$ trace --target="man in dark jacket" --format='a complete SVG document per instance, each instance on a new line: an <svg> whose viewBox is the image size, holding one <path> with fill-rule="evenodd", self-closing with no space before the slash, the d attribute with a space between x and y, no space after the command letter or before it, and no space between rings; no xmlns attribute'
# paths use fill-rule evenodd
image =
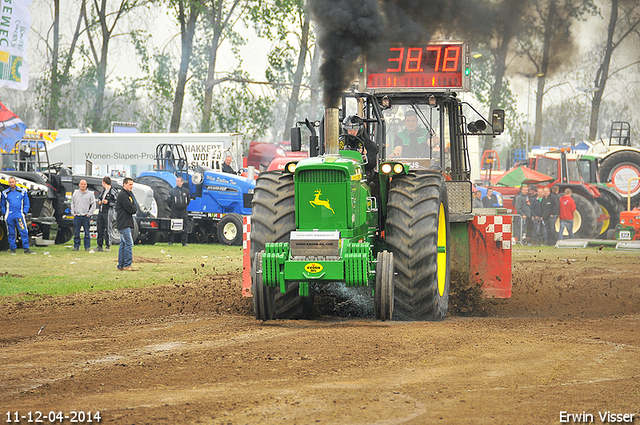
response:
<svg viewBox="0 0 640 425"><path fill-rule="evenodd" d="M134 222L133 215L137 212L137 208L135 204L134 197L131 191L133 187L133 180L130 178L125 178L123 184L123 188L118 195L116 203L116 214L117 212L116 226L120 234L120 242L118 260L118 270L132 271L132 249L133 243L132 230L134 226Z"/></svg>
<svg viewBox="0 0 640 425"><path fill-rule="evenodd" d="M183 181L182 177L177 177L176 182L176 187L172 188L169 194L167 202L170 209L170 218L175 219L182 219L182 245L187 247L188 225L188 216L187 209L190 199L190 193L189 189L183 186L184 181ZM170 231L169 240L169 245L172 245L174 241L175 231Z"/></svg>
<svg viewBox="0 0 640 425"><path fill-rule="evenodd" d="M545 233L545 243L548 245L554 245L557 239L557 234L555 228L556 221L559 213L559 203L558 198L551 194L549 187L545 187L543 190L543 197L541 201L541 211Z"/></svg>
<svg viewBox="0 0 640 425"><path fill-rule="evenodd" d="M541 203L539 199L537 187L538 186L532 185L529 188L530 209L532 222L532 233L531 242L536 245L542 243L544 237L542 233L542 220Z"/></svg>
<svg viewBox="0 0 640 425"><path fill-rule="evenodd" d="M486 196L482 198L482 203L484 208L493 208L497 206L498 204L497 198L495 194L493 194L493 189L491 188L487 188Z"/></svg>
<svg viewBox="0 0 640 425"><path fill-rule="evenodd" d="M110 176L105 176L102 181L103 191L97 201L99 210L97 224L97 247L96 251L103 252L103 241L105 246L104 251L110 251L110 238L107 232L108 226L108 218L110 210L115 207L118 193L116 189L112 187Z"/></svg>
<svg viewBox="0 0 640 425"><path fill-rule="evenodd" d="M528 194L528 186L522 184L521 191L515 196L515 207L518 215L520 215L522 219L522 241L523 243L525 238L530 240L531 234L529 233L530 231L529 223L531 220L530 202Z"/></svg>
<svg viewBox="0 0 640 425"><path fill-rule="evenodd" d="M231 164L233 159L231 155L227 155L224 162L223 163L221 168L222 172L232 174L236 174L236 171L232 168Z"/></svg>

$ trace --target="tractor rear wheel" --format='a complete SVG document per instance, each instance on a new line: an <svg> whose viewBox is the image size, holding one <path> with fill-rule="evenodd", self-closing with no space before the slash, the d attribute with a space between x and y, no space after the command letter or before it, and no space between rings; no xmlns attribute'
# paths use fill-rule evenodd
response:
<svg viewBox="0 0 640 425"><path fill-rule="evenodd" d="M109 210L107 222L107 235L110 239L110 245L120 245L120 233L117 228L117 214L114 208ZM139 235L139 229L137 221L134 219L132 231L132 238L135 244L138 239Z"/></svg>
<svg viewBox="0 0 640 425"><path fill-rule="evenodd" d="M2 220L0 222L0 251L3 251L9 249L9 246L8 233L6 225L6 221Z"/></svg>
<svg viewBox="0 0 640 425"><path fill-rule="evenodd" d="M386 251L378 253L377 260L375 285L374 304L375 315L376 319L384 321L391 319L393 313L394 303L394 285L393 281L394 273L394 267L393 254Z"/></svg>
<svg viewBox="0 0 640 425"><path fill-rule="evenodd" d="M295 193L293 175L277 171L262 173L256 182L252 205L251 228L251 275L255 276L256 265L255 260L256 254L263 251L266 243L279 242L289 242L291 231L296 230L295 215ZM266 299L263 303L271 303L270 297L273 297L273 319L299 319L308 318L312 315L313 307L313 296L303 297L299 296L299 283L291 282L286 285L286 292L282 293L278 288L263 292Z"/></svg>
<svg viewBox="0 0 640 425"><path fill-rule="evenodd" d="M620 203L610 194L603 190L600 190L601 196L595 199L599 206L601 212L605 217L600 233L597 237L600 238L606 238L609 231L613 229L615 231L616 226L619 222L621 209L622 209Z"/></svg>
<svg viewBox="0 0 640 425"><path fill-rule="evenodd" d="M157 206L157 218L166 218L170 217L170 209L168 202L169 193L172 189L171 185L164 180L160 178L152 176L143 176L135 179L135 183L140 183L148 186L153 189L153 196ZM145 233L140 235L141 241L148 240L147 244L153 244L164 241L166 238L166 232L152 232L156 234L154 236L150 233ZM133 239L137 242L137 237Z"/></svg>
<svg viewBox="0 0 640 425"><path fill-rule="evenodd" d="M170 209L168 205L168 201L169 193L172 188L171 185L161 178L150 176L143 176L135 179L135 183L140 183L148 186L152 188L154 192L154 198L156 202L158 210L157 214L157 218L170 217Z"/></svg>
<svg viewBox="0 0 640 425"><path fill-rule="evenodd" d="M600 181L604 183L612 182L615 190L622 195L625 200L626 200L629 189L628 183L630 178L640 177L640 152L629 150L625 150L610 154L603 159L599 167L599 173ZM636 181L631 182L631 200L632 204L637 204L640 200L640 182Z"/></svg>
<svg viewBox="0 0 640 425"><path fill-rule="evenodd" d="M389 191L386 227L386 242L393 254L396 274L394 278L395 304L395 318L401 320L433 320L438 321L444 319L448 308L450 277L450 248L448 199L443 175L428 172L394 176Z"/></svg>
<svg viewBox="0 0 640 425"><path fill-rule="evenodd" d="M73 238L74 234L74 232L73 228L65 226L61 226L59 225L56 237L55 244L64 244L68 242Z"/></svg>
<svg viewBox="0 0 640 425"><path fill-rule="evenodd" d="M593 238L597 236L597 219L600 211L596 211L593 203L581 195L573 192L572 196L576 206L576 211L574 212L573 225L573 230L574 238L583 239ZM560 220L556 220L556 233L560 231ZM567 232L564 236L568 236Z"/></svg>

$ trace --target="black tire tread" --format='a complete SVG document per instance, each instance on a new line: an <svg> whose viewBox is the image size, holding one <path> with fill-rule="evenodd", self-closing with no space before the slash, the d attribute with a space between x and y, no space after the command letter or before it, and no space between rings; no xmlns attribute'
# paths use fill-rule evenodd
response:
<svg viewBox="0 0 640 425"><path fill-rule="evenodd" d="M152 188L154 192L154 198L156 202L158 210L157 218L170 217L170 209L167 202L170 190L172 189L171 185L164 180L160 178L152 176L143 176L135 179L135 183L140 183L148 186Z"/></svg>
<svg viewBox="0 0 640 425"><path fill-rule="evenodd" d="M577 193L573 193L572 196L576 205L576 211L581 215L581 224L579 228L574 230L574 238L594 238L597 234L597 218L600 212L595 210L594 203Z"/></svg>
<svg viewBox="0 0 640 425"><path fill-rule="evenodd" d="M263 251L266 243L279 242L289 242L290 232L296 229L295 214L295 193L293 175L277 171L262 173L256 182L252 204L251 227L251 248L250 253L252 261L251 272L253 277L255 254ZM277 288L272 292L274 297L273 319L303 319L308 318L312 315L313 307L313 297L300 297L298 293L299 286L297 282L288 284L284 294Z"/></svg>
<svg viewBox="0 0 640 425"><path fill-rule="evenodd" d="M609 214L610 218L609 225L606 229L602 229L597 238L606 238L609 231L613 229L615 231L616 226L619 222L620 217L620 213L622 210L622 205L613 196L606 192L605 190L600 191L601 195L600 197L596 198L596 202L600 205L606 209Z"/></svg>
<svg viewBox="0 0 640 425"><path fill-rule="evenodd" d="M235 246L242 246L243 222L242 216L236 213L231 213L226 215L217 223L216 230L218 242L224 245ZM236 227L237 232L235 238L230 241L224 237L223 231L224 225L229 222L232 222Z"/></svg>
<svg viewBox="0 0 640 425"><path fill-rule="evenodd" d="M386 242L394 257L394 265L396 273L394 280L395 292L395 317L404 320L441 320L445 317L448 306L449 270L449 259L447 263L445 295L440 297L438 292L437 271L437 239L439 206L442 201L445 210L447 226L447 252L450 256L448 228L448 206L444 178L438 173L423 172L393 177L389 193L388 214L386 225Z"/></svg>

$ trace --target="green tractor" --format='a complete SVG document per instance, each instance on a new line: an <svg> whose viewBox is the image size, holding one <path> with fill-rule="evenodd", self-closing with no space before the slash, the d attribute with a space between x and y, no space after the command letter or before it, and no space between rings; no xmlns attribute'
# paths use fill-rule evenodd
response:
<svg viewBox="0 0 640 425"><path fill-rule="evenodd" d="M322 122L304 121L309 133L309 158L286 164L284 171L262 173L256 183L252 204L250 248L253 305L256 318L261 320L310 318L313 311L313 286L339 282L348 287L371 287L375 316L378 320L443 320L448 308L452 258L452 226L461 225L464 233L473 217L471 205L472 195L467 144L467 134L498 134L503 131L504 111L494 111L491 124L485 118L468 123L462 109L476 110L460 100L456 92L466 85L464 66L448 64L457 70L441 77L443 82L460 86L433 89L430 77L405 86L384 87L376 78L378 73L368 70L366 89L342 95L340 108L326 108ZM355 115L362 118L365 133L357 137L341 133L341 122ZM292 150L300 150L301 132L300 127L292 129ZM416 117L420 123L411 130L408 117ZM409 81L408 77L397 76L399 81ZM457 44L462 51L467 45Z"/></svg>

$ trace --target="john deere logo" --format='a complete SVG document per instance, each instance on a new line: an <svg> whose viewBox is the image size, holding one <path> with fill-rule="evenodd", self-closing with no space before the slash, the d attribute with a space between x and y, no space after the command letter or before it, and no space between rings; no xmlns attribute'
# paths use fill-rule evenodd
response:
<svg viewBox="0 0 640 425"><path fill-rule="evenodd" d="M310 273L318 273L322 271L323 270L323 266L321 264L317 263L310 263L304 266L305 270Z"/></svg>
<svg viewBox="0 0 640 425"><path fill-rule="evenodd" d="M322 206L332 211L333 214L335 214L334 210L331 207L328 199L326 200L321 200L319 199L321 195L321 190L315 190L315 195L314 200L308 202L315 208L317 204L317 206Z"/></svg>

